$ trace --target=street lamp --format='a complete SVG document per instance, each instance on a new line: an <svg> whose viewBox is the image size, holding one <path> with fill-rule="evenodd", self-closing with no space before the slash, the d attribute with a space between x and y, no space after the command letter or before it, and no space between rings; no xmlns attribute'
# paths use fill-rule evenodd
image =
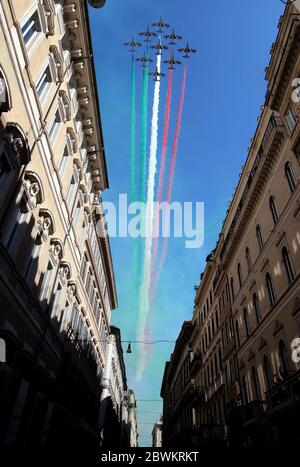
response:
<svg viewBox="0 0 300 467"><path fill-rule="evenodd" d="M88 2L92 7L97 8L102 8L105 4L106 0L88 0Z"/></svg>

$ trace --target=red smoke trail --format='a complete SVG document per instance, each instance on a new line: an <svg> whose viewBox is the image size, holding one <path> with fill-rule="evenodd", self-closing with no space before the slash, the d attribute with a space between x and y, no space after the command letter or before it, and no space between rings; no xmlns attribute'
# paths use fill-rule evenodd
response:
<svg viewBox="0 0 300 467"><path fill-rule="evenodd" d="M167 188L167 193L166 200L169 205L171 203L172 191L175 170L178 145L180 133L181 123L183 108L185 91L186 79L186 65L184 65L184 70L178 112L176 122L175 132L174 137L172 149L172 153L169 176ZM161 253L159 266L157 269L154 261L156 256L154 256L152 272L151 279L151 292L152 304L153 304L155 296L159 275L164 263L167 253L168 237L163 237L162 251ZM146 328L147 335L151 335L151 329L150 316L149 316ZM147 357L149 360L151 351L150 345L147 353ZM154 238L154 242L158 243L158 238ZM156 251L153 252L157 254L157 249ZM160 194L161 198L162 198L162 193ZM154 230L155 234L157 232ZM156 220L158 221L158 217Z"/></svg>
<svg viewBox="0 0 300 467"><path fill-rule="evenodd" d="M166 108L165 112L164 127L160 167L159 176L157 199L158 207L162 200L164 179L166 160L168 139L169 129L170 113L171 105L172 81L172 74L173 70L170 70L169 72L167 94ZM158 251L158 247L159 221L159 209L156 209L155 214L154 231L154 235L156 235L153 240L152 268L151 279L151 295L153 301L155 294L155 278L156 260Z"/></svg>
<svg viewBox="0 0 300 467"><path fill-rule="evenodd" d="M170 167L169 178L168 182L166 200L169 205L171 203L172 191L176 162L177 151L180 133L182 115L184 99L186 80L186 64L184 68L183 78L180 97L180 101L178 111L176 123L175 132L172 150L172 155ZM162 253L160 259L160 264L158 269L161 270L165 260L167 253L168 237L163 237Z"/></svg>

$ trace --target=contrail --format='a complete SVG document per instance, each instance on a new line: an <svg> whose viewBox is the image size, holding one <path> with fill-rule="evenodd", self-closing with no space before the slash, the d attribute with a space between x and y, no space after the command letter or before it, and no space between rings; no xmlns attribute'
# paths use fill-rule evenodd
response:
<svg viewBox="0 0 300 467"><path fill-rule="evenodd" d="M186 64L184 68L182 84L181 89L180 99L176 123L174 138L172 149L172 155L171 159L169 176L167 188L166 203L171 204L173 181L174 181L174 177L176 162L177 151L180 133L181 123L183 108L185 91L186 79ZM163 236L162 253L161 251L160 262L158 270L161 270L165 260L167 254L168 238ZM157 283L158 279L159 272L156 278Z"/></svg>
<svg viewBox="0 0 300 467"><path fill-rule="evenodd" d="M135 201L136 191L135 192L136 180L135 181L136 174L136 170L135 166L136 162L135 148L136 142L136 96L135 73L134 58L132 55L132 73L131 106L131 146L130 155L131 153L130 160L130 201L133 202Z"/></svg>
<svg viewBox="0 0 300 467"><path fill-rule="evenodd" d="M165 115L161 157L160 166L158 186L157 199L158 208L162 200L164 180L166 160L168 140L169 129L170 113L171 105L172 85L173 71L174 70L170 69L168 79L167 95ZM153 249L152 262L151 285L151 298L153 299L155 295L155 272L157 255L158 251L159 235L159 209L156 209L155 213L154 230Z"/></svg>
<svg viewBox="0 0 300 467"><path fill-rule="evenodd" d="M158 77L155 83L152 113L151 136L148 178L146 216L146 232L144 258L144 264L143 283L141 288L140 311L140 317L138 325L138 335L144 335L146 322L149 311L150 299L149 301L151 278L151 257L152 243L154 212L154 199L155 177L157 161L158 120L159 114L160 77ZM144 346L140 345L141 356L137 370L137 378L140 378L145 367L146 360ZM160 53L157 57L157 67L158 73L160 73L161 65L161 56Z"/></svg>

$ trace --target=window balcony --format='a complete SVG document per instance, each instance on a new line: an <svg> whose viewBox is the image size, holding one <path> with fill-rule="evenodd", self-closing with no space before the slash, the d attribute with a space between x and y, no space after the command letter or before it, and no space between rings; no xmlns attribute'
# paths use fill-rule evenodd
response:
<svg viewBox="0 0 300 467"><path fill-rule="evenodd" d="M266 401L255 400L245 405L241 406L241 411L244 425L247 425L258 421L258 419L259 419L265 415L266 411L267 405Z"/></svg>
<svg viewBox="0 0 300 467"><path fill-rule="evenodd" d="M203 357L202 353L198 350L199 351L196 351L190 364L190 370L191 376L195 376L199 370L202 366L203 361Z"/></svg>
<svg viewBox="0 0 300 467"><path fill-rule="evenodd" d="M266 394L267 399L268 409L272 414L281 412L287 409L291 409L300 404L300 369L294 373L268 391Z"/></svg>

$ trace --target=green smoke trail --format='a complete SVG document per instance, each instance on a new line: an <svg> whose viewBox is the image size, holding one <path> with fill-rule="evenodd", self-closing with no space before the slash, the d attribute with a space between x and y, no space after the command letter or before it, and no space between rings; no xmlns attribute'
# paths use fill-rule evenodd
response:
<svg viewBox="0 0 300 467"><path fill-rule="evenodd" d="M147 157L147 124L148 102L148 64L147 62L143 74L142 95L142 99L141 122L141 131L140 154L140 168L139 201L145 201L146 191L146 179ZM148 58L148 53L146 55Z"/></svg>
<svg viewBox="0 0 300 467"><path fill-rule="evenodd" d="M136 134L136 94L135 75L134 58L132 55L132 88L131 111L131 149L130 154L131 152L130 161L130 201L133 202L135 201L136 191L135 189L136 185L135 177L136 175L135 162L136 156L135 152Z"/></svg>

